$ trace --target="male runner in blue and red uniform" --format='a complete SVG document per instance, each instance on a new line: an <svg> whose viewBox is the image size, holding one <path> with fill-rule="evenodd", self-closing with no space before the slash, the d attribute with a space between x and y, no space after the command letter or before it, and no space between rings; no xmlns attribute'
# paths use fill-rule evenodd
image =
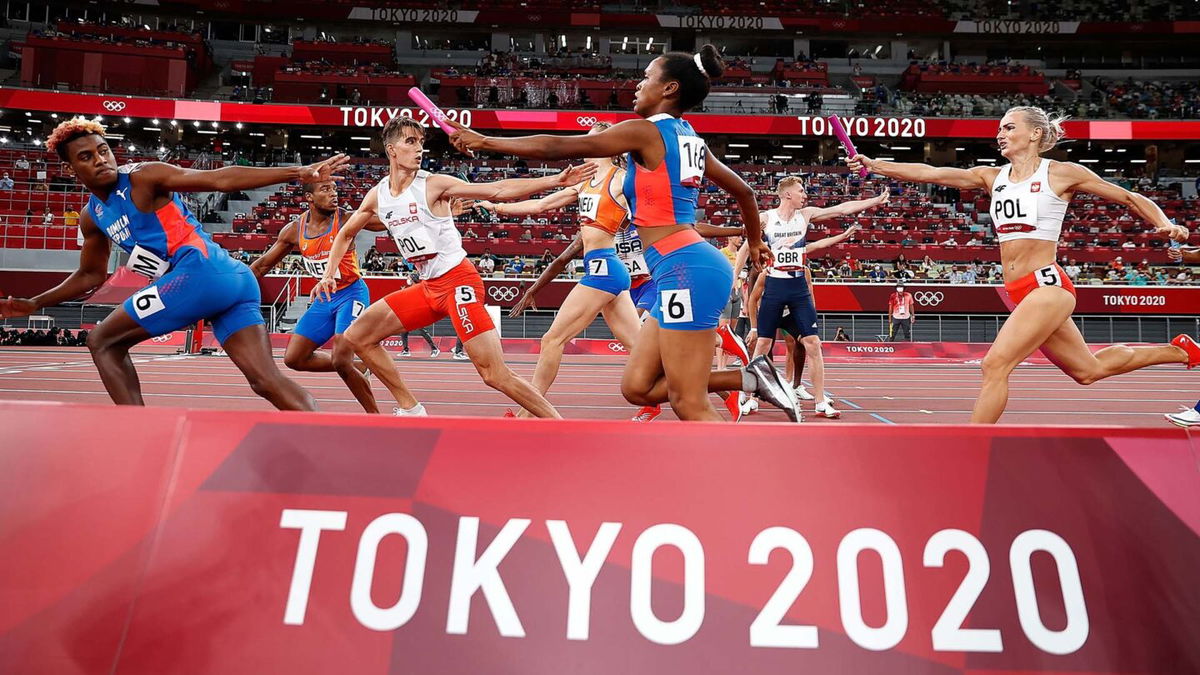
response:
<svg viewBox="0 0 1200 675"><path fill-rule="evenodd" d="M22 316L81 296L105 282L112 240L130 255L128 267L152 280L100 323L88 336L88 346L106 389L116 404L144 405L140 384L128 352L131 347L150 338L195 324L201 319L211 320L216 338L247 379L253 391L281 410L316 410L312 395L280 373L274 362L260 307L260 291L253 273L211 240L177 193L245 190L295 180L310 182L337 179L335 175L349 160L341 155L304 167L259 168L231 166L209 171L185 169L158 161L119 167L105 138L105 128L97 122L77 117L59 124L47 140L47 149L57 154L92 195L81 213L80 226L84 238L79 268L59 285L30 299L11 298L0 300L0 317Z"/></svg>

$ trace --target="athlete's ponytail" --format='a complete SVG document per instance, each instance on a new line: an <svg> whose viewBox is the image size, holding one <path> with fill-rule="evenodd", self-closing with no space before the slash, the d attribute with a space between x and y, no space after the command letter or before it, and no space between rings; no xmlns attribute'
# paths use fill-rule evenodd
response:
<svg viewBox="0 0 1200 675"><path fill-rule="evenodd" d="M1017 106L1009 109L1006 114L1021 113L1029 126L1041 130L1042 134L1038 139L1038 149L1040 153L1051 150L1058 143L1067 136L1061 124L1070 117L1066 115L1050 115L1044 110L1038 107L1030 106Z"/></svg>
<svg viewBox="0 0 1200 675"><path fill-rule="evenodd" d="M679 82L679 101L681 109L685 112L694 108L704 101L710 91L711 80L721 77L724 71L724 63L717 48L710 44L704 44L696 54L689 54L685 52L668 52L662 56L664 78Z"/></svg>

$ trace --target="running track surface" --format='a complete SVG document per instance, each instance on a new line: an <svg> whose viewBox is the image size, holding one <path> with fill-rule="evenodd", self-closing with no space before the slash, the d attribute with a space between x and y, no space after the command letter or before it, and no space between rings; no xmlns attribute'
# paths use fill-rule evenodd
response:
<svg viewBox="0 0 1200 675"><path fill-rule="evenodd" d="M1200 394L1200 374L1175 366L1156 367L1112 378L1089 387L1079 386L1052 366L1020 366L1012 377L1008 411L1001 422L1032 425L1101 425L1166 426L1162 414L1192 405ZM933 363L920 365L827 364L826 386L843 414L841 420L825 420L812 415L812 402L802 402L807 422L820 424L859 423L966 423L980 383L977 365ZM228 357L177 355L149 346L133 355L148 406L270 410L270 405L253 394ZM0 353L0 399L101 403L109 401L85 348L4 348ZM423 355L395 359L406 382L432 414L497 417L514 404L482 384L470 362L452 360L447 352L435 360ZM565 418L626 419L635 411L620 395L619 384L624 357L568 355L548 397ZM355 412L362 410L335 373L296 373L283 368L280 351L275 353L281 369L312 393L322 411ZM534 354L509 354L509 363L520 376L531 378L536 359ZM765 404L760 412L745 418L744 422L783 422L783 414ZM389 410L392 404L384 387L371 379L382 410ZM714 395L713 404L724 414L720 401ZM667 410L662 419L674 417Z"/></svg>

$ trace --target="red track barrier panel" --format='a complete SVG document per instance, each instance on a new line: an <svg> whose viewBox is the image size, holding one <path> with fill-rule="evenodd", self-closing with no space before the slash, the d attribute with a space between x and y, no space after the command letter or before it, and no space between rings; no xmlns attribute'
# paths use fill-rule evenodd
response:
<svg viewBox="0 0 1200 675"><path fill-rule="evenodd" d="M0 403L0 551L0 672L11 673L758 673L837 672L871 673L1200 672L1200 478L1196 440L1181 429L1132 429L734 425L381 417Z"/></svg>

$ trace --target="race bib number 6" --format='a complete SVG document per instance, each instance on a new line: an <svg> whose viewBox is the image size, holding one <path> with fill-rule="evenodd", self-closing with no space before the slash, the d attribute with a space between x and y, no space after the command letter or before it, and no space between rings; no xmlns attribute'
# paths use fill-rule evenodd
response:
<svg viewBox="0 0 1200 675"><path fill-rule="evenodd" d="M151 285L135 293L131 298L132 307L137 318L143 319L165 309L165 304L163 303L159 294L159 290L156 286Z"/></svg>
<svg viewBox="0 0 1200 675"><path fill-rule="evenodd" d="M660 292L660 299L662 318L662 323L684 323L693 321L693 309L689 289L669 289Z"/></svg>

